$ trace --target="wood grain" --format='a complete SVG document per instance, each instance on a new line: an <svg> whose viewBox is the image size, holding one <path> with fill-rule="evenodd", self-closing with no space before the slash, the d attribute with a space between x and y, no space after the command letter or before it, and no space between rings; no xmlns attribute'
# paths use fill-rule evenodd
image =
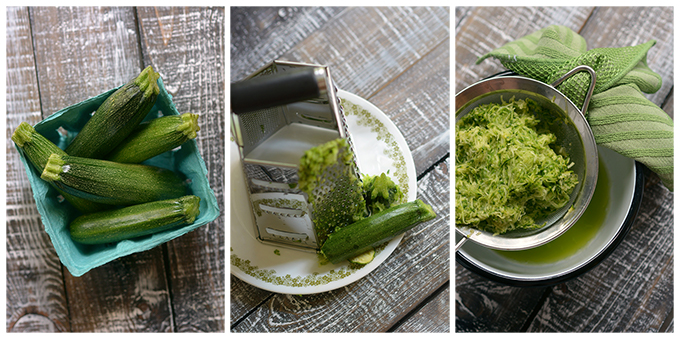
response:
<svg viewBox="0 0 680 339"><path fill-rule="evenodd" d="M450 308L450 288L448 285L444 290L434 296L433 300L427 303L412 316L403 323L392 329L392 332L399 333L448 333L450 330L449 322Z"/></svg>
<svg viewBox="0 0 680 339"><path fill-rule="evenodd" d="M65 270L66 281L69 300L72 328L72 332L174 332L172 317L171 302L166 279L163 259L160 247L118 259L92 270L80 277L73 277Z"/></svg>
<svg viewBox="0 0 680 339"><path fill-rule="evenodd" d="M450 151L450 83L449 79L450 65L449 41L445 40L385 87L370 98L371 103L377 106L397 125L404 136L413 156L417 174L420 175L428 170L430 166L448 155Z"/></svg>
<svg viewBox="0 0 680 339"><path fill-rule="evenodd" d="M230 78L232 82L238 81L274 60L278 58L312 33L326 25L327 21L334 17L344 9L332 7L297 7L293 8L269 7L252 8L248 7L232 7L230 11L231 19L230 36L231 44L230 48L231 60Z"/></svg>
<svg viewBox="0 0 680 339"><path fill-rule="evenodd" d="M456 263L455 272L455 320L456 332L520 332L526 320L539 303L546 288L521 288L504 285L479 276Z"/></svg>
<svg viewBox="0 0 680 339"><path fill-rule="evenodd" d="M30 21L27 8L19 7L7 7L7 18L8 22L6 46L7 56L7 144L6 191L7 255L6 259L7 277L7 294L6 327L8 332L22 332L36 329L55 332L70 330L66 296L63 281L61 267L48 236L44 231L40 216L35 205L26 173L17 151L9 137L16 127L23 121L34 124L41 120L40 100L32 45Z"/></svg>
<svg viewBox="0 0 680 339"><path fill-rule="evenodd" d="M673 33L673 7L643 7L633 10L626 7L598 7L584 26L580 33L586 40L589 48L635 46L653 39L657 41L656 45L649 50L647 57L647 61L650 68L661 76L663 82L661 87L656 93L647 95L647 98L659 106L663 104L666 96L673 86L673 58L674 54Z"/></svg>
<svg viewBox="0 0 680 339"><path fill-rule="evenodd" d="M224 124L225 120L224 28L224 7L200 8L192 7L178 8L140 7L137 11L145 61L159 71L174 102L180 113L190 112L199 114L200 131L197 143L208 172L208 181L215 194L220 211L224 211L224 162L225 148ZM216 220L182 237L167 243L170 287L173 300L174 332L224 332L225 302L224 220L224 212ZM204 284L195 284L196 279L206 279Z"/></svg>
<svg viewBox="0 0 680 339"><path fill-rule="evenodd" d="M136 32L133 8L47 7L31 8L31 19L43 113L43 118L57 110L80 101L126 82L141 71L141 55ZM160 323L152 319L136 316L140 310L130 300L143 299L142 295L154 293L165 288L165 279L163 275L153 274L139 277L137 272L125 268L133 267L136 260L163 264L160 247L143 254L136 254L119 260L77 278L68 274L64 274L69 302L69 313L72 331L158 331L169 328L169 321ZM157 300L155 307L164 312L163 318L169 317L167 292L163 301ZM108 298L114 297L103 303L96 301ZM156 272L147 269L144 273Z"/></svg>
<svg viewBox="0 0 680 339"><path fill-rule="evenodd" d="M455 93L459 92L466 87L486 77L505 69L497 60L489 58L478 65L476 63L478 58L498 47L552 24L564 25L578 32L592 11L590 7L581 7L577 8L567 7L477 7L459 11L460 22L456 27L456 44Z"/></svg>
<svg viewBox="0 0 680 339"><path fill-rule="evenodd" d="M142 69L141 56L138 41L133 8L53 7L35 7L30 10L35 55L40 89L43 118L58 110L103 92L126 82L139 73Z"/></svg>
<svg viewBox="0 0 680 339"><path fill-rule="evenodd" d="M323 64L330 66L338 87L367 99L399 75L449 37L448 10L444 8L409 7L352 8L343 12L322 28L310 35L281 57L284 59Z"/></svg>

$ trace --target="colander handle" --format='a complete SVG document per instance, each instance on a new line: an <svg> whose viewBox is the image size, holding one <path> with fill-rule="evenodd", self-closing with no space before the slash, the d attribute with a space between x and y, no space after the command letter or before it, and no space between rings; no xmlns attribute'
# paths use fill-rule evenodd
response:
<svg viewBox="0 0 680 339"><path fill-rule="evenodd" d="M595 87L596 79L596 72L590 67L585 65L581 65L574 68L558 79L550 86L557 88L556 87L560 84L567 79L576 73L584 71L590 73L591 77L591 81L588 90L584 99L584 102L581 110L581 114L585 117L586 112Z"/></svg>
<svg viewBox="0 0 680 339"><path fill-rule="evenodd" d="M273 75L262 76L236 82L231 84L231 111L237 114L268 108L320 97L326 93L326 75L325 70L321 67L299 69Z"/></svg>

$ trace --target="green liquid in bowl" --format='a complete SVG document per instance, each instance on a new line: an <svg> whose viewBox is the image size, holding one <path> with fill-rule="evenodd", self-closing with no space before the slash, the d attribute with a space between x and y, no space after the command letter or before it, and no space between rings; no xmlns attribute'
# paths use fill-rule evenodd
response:
<svg viewBox="0 0 680 339"><path fill-rule="evenodd" d="M502 256L515 261L526 264L539 264L552 263L570 257L586 246L595 236L602 225L608 212L608 206L610 198L610 186L609 179L601 158L599 164L598 179L594 194L587 208L581 217L569 230L559 237L552 241L544 245L532 249L519 251L505 251L493 250Z"/></svg>

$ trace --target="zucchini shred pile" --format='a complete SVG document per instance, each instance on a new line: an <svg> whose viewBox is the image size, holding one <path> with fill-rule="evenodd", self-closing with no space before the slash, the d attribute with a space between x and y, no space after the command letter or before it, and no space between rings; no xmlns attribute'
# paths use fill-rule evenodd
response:
<svg viewBox="0 0 680 339"><path fill-rule="evenodd" d="M455 144L456 148L456 188L455 203L456 223L499 235L512 230L541 228L536 221L565 206L569 201L571 192L578 182L578 176L570 170L572 164L566 154L558 154L550 147L557 139L537 117L544 116L544 109L531 99L519 100L512 98L507 102L484 104L473 109L456 124Z"/></svg>

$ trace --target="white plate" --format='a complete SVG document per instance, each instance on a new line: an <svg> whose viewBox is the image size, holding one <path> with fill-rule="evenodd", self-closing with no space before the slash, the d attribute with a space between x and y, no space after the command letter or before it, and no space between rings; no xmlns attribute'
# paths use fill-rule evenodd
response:
<svg viewBox="0 0 680 339"><path fill-rule="evenodd" d="M345 286L362 278L379 266L394 250L402 239L401 235L389 241L385 247L377 252L374 261L360 268L350 267L348 262L334 265L329 263L321 265L317 254L261 243L256 238L251 209L248 199L236 144L232 140L230 150L231 168L231 246L230 251L231 273L245 282L265 290L286 294L309 294L325 292ZM378 108L359 96L340 90L337 95L342 101L347 123L355 149L359 169L362 174L375 175L385 172L401 187L408 201L416 200L416 176L415 167L411 153L403 136L394 123Z"/></svg>

